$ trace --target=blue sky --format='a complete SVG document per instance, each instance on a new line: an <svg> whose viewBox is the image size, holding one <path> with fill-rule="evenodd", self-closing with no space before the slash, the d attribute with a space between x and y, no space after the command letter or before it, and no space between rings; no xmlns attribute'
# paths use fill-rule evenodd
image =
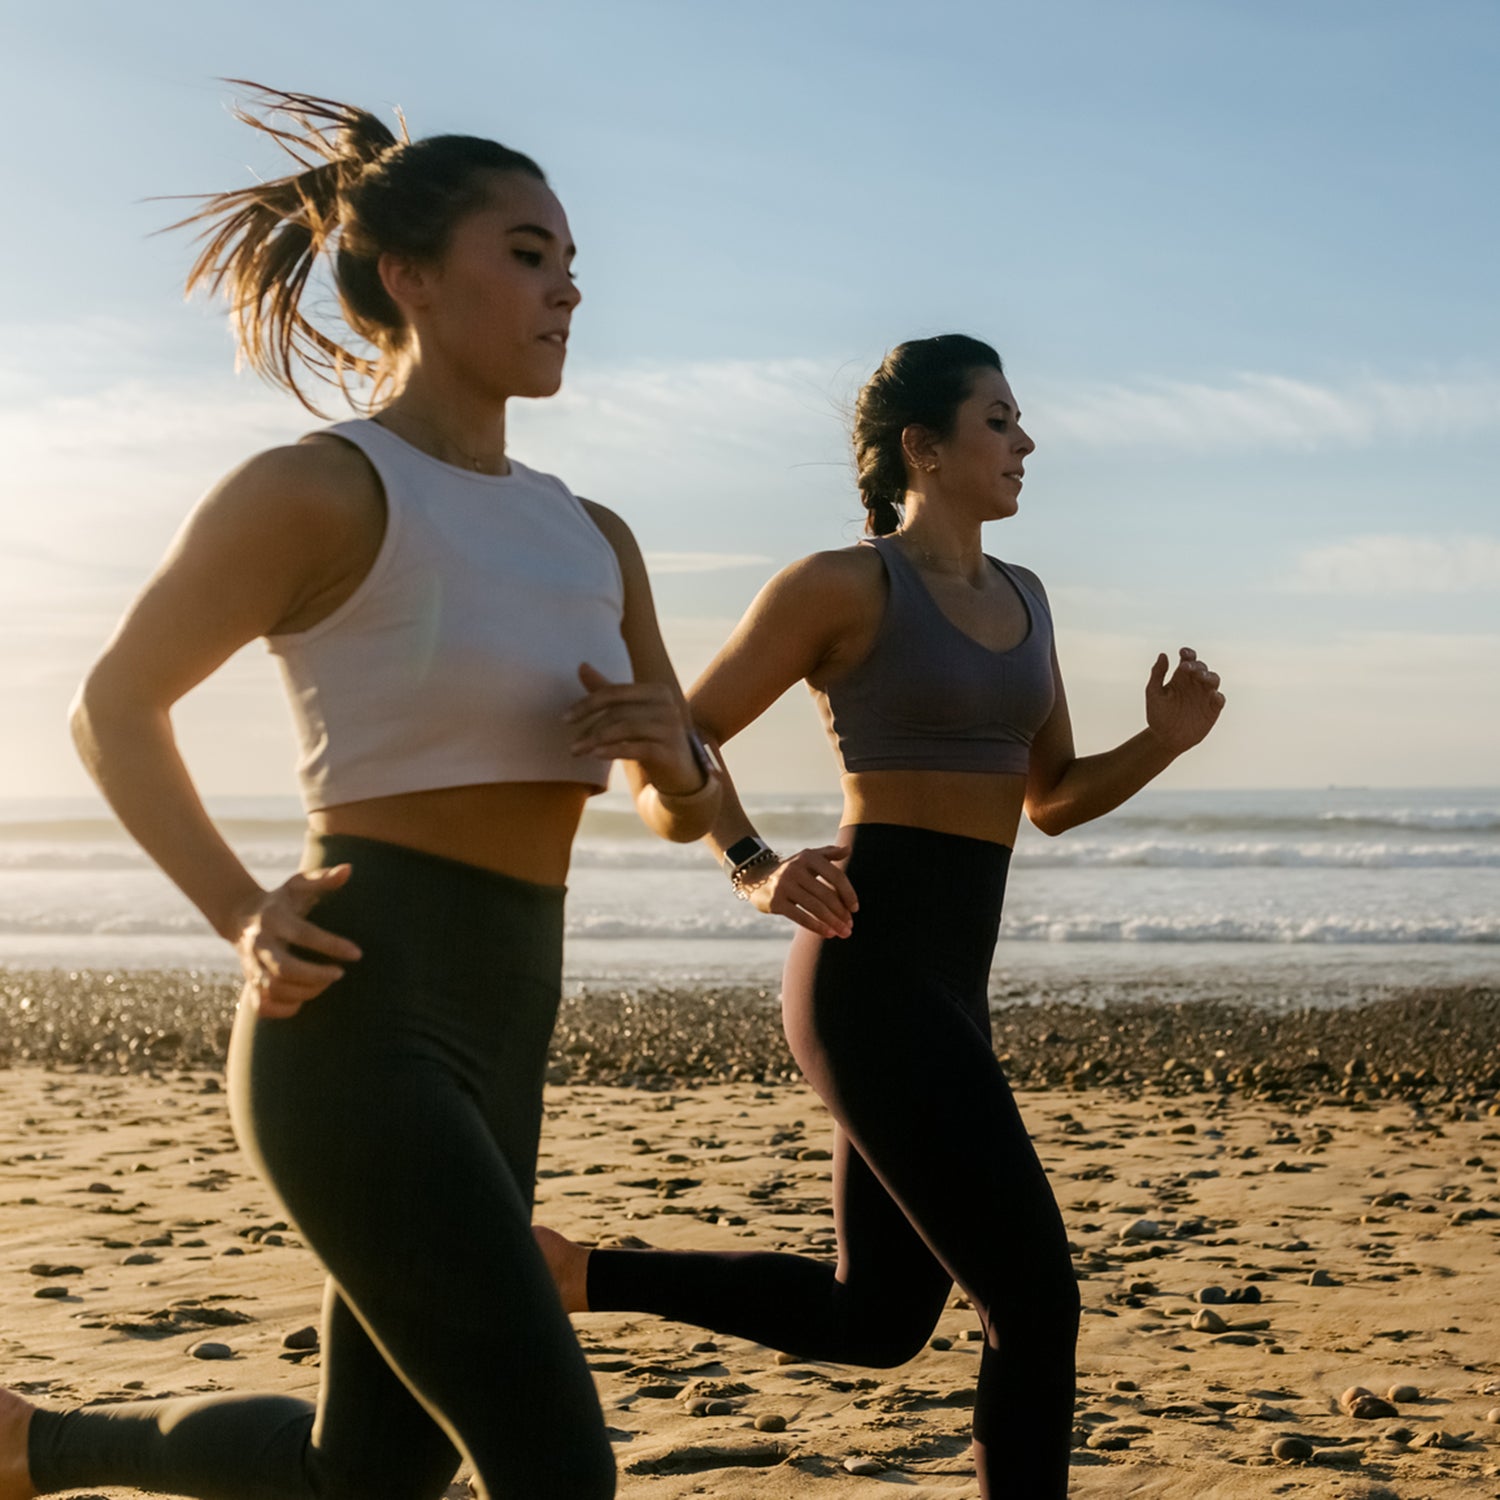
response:
<svg viewBox="0 0 1500 1500"><path fill-rule="evenodd" d="M1154 650L1190 641L1224 671L1232 708L1210 746L1169 773L1178 785L1467 784L1497 780L1500 660L1500 300L1496 296L1499 13L1492 4L987 3L586 3L309 7L80 3L8 16L0 74L10 111L0 162L13 230L0 244L0 433L12 458L0 478L0 668L14 712L0 774L15 795L78 789L59 725L70 687L194 497L248 451L311 426L292 404L235 375L221 315L178 296L189 248L181 236L152 236L174 210L151 195L225 188L279 164L227 111L226 74L407 111L414 133L488 133L538 157L571 212L584 291L563 396L516 410L514 449L626 514L655 562L658 603L681 671L691 677L774 566L858 533L841 413L858 382L899 339L959 327L1000 347L1037 442L1020 516L992 530L990 549L1037 567L1052 588L1081 748L1100 748L1139 727L1141 685ZM211 791L289 790L290 738L265 656L252 648L179 712L192 764ZM800 697L776 711L735 760L749 786L826 788L832 766Z"/></svg>

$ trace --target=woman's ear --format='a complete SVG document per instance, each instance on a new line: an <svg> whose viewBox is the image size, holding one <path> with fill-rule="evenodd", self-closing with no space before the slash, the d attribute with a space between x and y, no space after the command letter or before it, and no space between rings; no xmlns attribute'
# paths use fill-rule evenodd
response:
<svg viewBox="0 0 1500 1500"><path fill-rule="evenodd" d="M903 429L901 437L903 455L909 475L935 472L938 466L936 444L930 430L917 424L910 424Z"/></svg>
<svg viewBox="0 0 1500 1500"><path fill-rule="evenodd" d="M377 264L378 274L389 297L405 313L424 310L430 301L432 276L430 266L409 256L388 251L381 254Z"/></svg>

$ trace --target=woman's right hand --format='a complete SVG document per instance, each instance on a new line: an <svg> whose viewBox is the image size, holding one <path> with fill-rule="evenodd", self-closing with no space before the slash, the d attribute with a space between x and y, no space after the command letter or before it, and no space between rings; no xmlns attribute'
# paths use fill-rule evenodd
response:
<svg viewBox="0 0 1500 1500"><path fill-rule="evenodd" d="M357 945L308 921L306 916L320 899L345 885L353 870L349 864L296 874L246 907L234 943L246 981L241 1001L253 1003L260 1019L288 1018L344 975L342 964L359 960L362 955ZM339 961L320 963L292 952L294 947Z"/></svg>
<svg viewBox="0 0 1500 1500"><path fill-rule="evenodd" d="M853 888L840 865L849 858L850 849L838 845L803 850L782 861L761 878L746 886L747 898L759 911L784 917L824 938L850 937L858 901Z"/></svg>

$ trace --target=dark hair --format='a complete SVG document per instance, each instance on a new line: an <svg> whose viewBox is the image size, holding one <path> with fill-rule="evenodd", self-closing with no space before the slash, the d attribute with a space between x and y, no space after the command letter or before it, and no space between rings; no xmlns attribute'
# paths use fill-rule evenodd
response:
<svg viewBox="0 0 1500 1500"><path fill-rule="evenodd" d="M398 110L399 137L371 113L330 100L277 90L242 80L225 80L256 95L256 111L237 106L236 117L274 139L301 169L278 179L203 197L202 207L172 228L201 223L204 247L187 275L188 293L201 284L227 297L241 359L314 412L319 411L298 383L299 369L336 384L348 395L349 373L373 380L376 398L395 374L410 332L377 273L383 251L429 261L441 256L458 221L486 201L490 173L519 171L545 182L541 169L530 158L485 138L444 134L412 142ZM344 322L375 354L354 353L311 323L301 309L302 296L320 254L328 254Z"/></svg>
<svg viewBox="0 0 1500 1500"><path fill-rule="evenodd" d="M899 508L907 489L907 473L901 438L905 427L918 424L942 439L950 434L958 406L971 394L974 372L987 366L1003 373L1000 357L991 346L963 334L947 334L903 343L891 350L860 392L856 402L853 432L858 487L867 512L866 532L879 536L898 530L902 520Z"/></svg>

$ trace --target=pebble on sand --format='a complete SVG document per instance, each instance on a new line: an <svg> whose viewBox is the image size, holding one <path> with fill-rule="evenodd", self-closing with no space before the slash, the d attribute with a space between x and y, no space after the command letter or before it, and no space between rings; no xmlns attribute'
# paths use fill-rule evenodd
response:
<svg viewBox="0 0 1500 1500"><path fill-rule="evenodd" d="M228 1360L233 1358L233 1352L229 1346L220 1342L204 1341L190 1346L188 1353L194 1358L201 1360Z"/></svg>
<svg viewBox="0 0 1500 1500"><path fill-rule="evenodd" d="M1386 1399L1392 1403L1407 1404L1417 1402L1422 1398L1418 1387L1407 1384L1398 1384L1390 1387L1386 1394Z"/></svg>
<svg viewBox="0 0 1500 1500"><path fill-rule="evenodd" d="M310 1325L284 1335L281 1341L283 1349L303 1351L316 1349L319 1345L320 1337L318 1327Z"/></svg>
<svg viewBox="0 0 1500 1500"><path fill-rule="evenodd" d="M1282 1462L1305 1462L1312 1457L1314 1450L1310 1442L1299 1436L1289 1436L1278 1439L1272 1446L1271 1452L1274 1458Z"/></svg>
<svg viewBox="0 0 1500 1500"><path fill-rule="evenodd" d="M1399 1414L1395 1407L1363 1386L1351 1386L1341 1394L1338 1404L1345 1414L1357 1420L1373 1420L1394 1417Z"/></svg>
<svg viewBox="0 0 1500 1500"><path fill-rule="evenodd" d="M1194 1331L1214 1333L1220 1333L1226 1331L1228 1325L1225 1320L1210 1308L1205 1307L1200 1309L1191 1320L1191 1327Z"/></svg>
<svg viewBox="0 0 1500 1500"><path fill-rule="evenodd" d="M756 1417L754 1425L757 1431L778 1433L784 1431L787 1426L787 1419L782 1414L767 1413Z"/></svg>
<svg viewBox="0 0 1500 1500"><path fill-rule="evenodd" d="M886 1465L882 1460L869 1456L852 1456L844 1460L843 1467L851 1474L861 1476L873 1476L884 1472Z"/></svg>

